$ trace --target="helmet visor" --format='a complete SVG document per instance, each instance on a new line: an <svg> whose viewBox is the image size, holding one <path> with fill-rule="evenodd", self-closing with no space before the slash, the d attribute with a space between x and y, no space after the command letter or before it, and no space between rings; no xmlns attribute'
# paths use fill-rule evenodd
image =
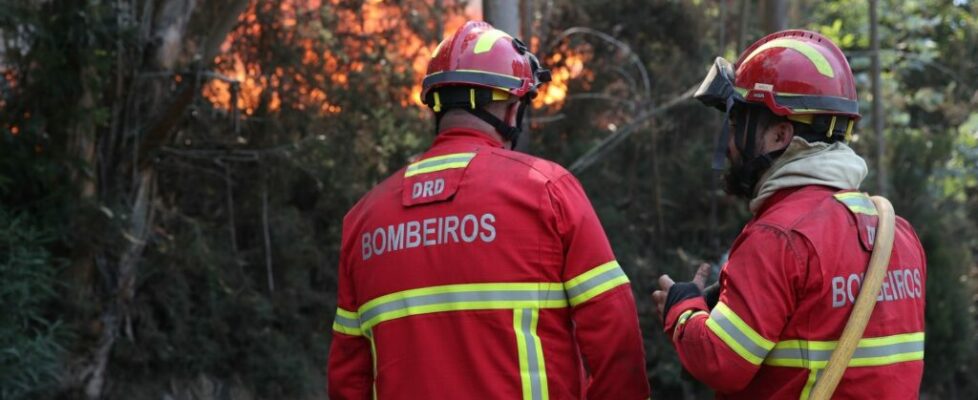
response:
<svg viewBox="0 0 978 400"><path fill-rule="evenodd" d="M728 61L718 56L710 69L707 75L695 93L693 97L708 106L714 107L722 111L727 111L727 100L736 95L734 84L734 69L732 64Z"/></svg>

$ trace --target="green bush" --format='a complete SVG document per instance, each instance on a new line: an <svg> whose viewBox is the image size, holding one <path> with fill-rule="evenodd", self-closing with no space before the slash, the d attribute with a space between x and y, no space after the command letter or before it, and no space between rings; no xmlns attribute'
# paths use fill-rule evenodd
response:
<svg viewBox="0 0 978 400"><path fill-rule="evenodd" d="M0 208L0 282L0 304L4 304L4 311L0 315L0 399L33 398L56 386L62 367L61 359L65 351L62 342L66 331L59 321L46 315L45 308L57 297L56 276L58 268L56 262L46 247L53 239L50 232L37 225L29 215L13 213Z"/></svg>

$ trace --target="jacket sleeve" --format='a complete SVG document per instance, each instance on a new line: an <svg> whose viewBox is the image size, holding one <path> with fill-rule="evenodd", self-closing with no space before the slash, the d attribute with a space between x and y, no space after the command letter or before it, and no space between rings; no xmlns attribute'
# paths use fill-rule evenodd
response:
<svg viewBox="0 0 978 400"><path fill-rule="evenodd" d="M616 260L600 223L580 184L572 175L568 174L550 183L548 187L555 216L557 230L562 240L565 261L562 278L572 312L576 338L590 376L587 392L587 399L644 399L649 397L649 387L646 374L643 342L638 324L636 308L629 282Z"/></svg>
<svg viewBox="0 0 978 400"><path fill-rule="evenodd" d="M361 332L357 311L358 307L354 296L352 276L348 258L351 253L349 235L344 231L339 263L337 308L333 326L332 339L327 364L328 395L330 399L345 400L352 399L367 400L372 398L373 386L373 364L370 343L367 332Z"/></svg>
<svg viewBox="0 0 978 400"><path fill-rule="evenodd" d="M745 232L746 237L737 245L721 272L719 303L709 312L703 297L687 299L671 307L666 318L666 333L670 335L682 364L695 378L721 393L729 393L742 390L750 383L766 356L772 349L795 306L796 292L805 258L800 257L796 249L804 246L801 238L791 242L788 234L772 227L758 226Z"/></svg>

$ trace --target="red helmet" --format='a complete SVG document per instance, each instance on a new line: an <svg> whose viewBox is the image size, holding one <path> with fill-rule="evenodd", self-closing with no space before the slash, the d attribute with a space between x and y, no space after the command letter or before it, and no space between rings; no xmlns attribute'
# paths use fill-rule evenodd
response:
<svg viewBox="0 0 978 400"><path fill-rule="evenodd" d="M550 72L540 67L538 59L528 51L524 43L484 22L470 21L457 30L455 34L441 42L434 52L422 84L421 100L436 113L436 132L442 115L449 109L463 109L494 127L498 133L515 147L518 139L525 109L537 92L537 88L551 79ZM504 101L516 97L520 101L516 113L516 126L511 126L505 121L482 108L493 101Z"/></svg>
<svg viewBox="0 0 978 400"><path fill-rule="evenodd" d="M765 108L776 115L811 126L815 136L804 138L816 140L848 140L855 122L860 118L854 80L850 67L843 53L832 41L817 33L803 30L787 30L768 35L754 43L743 52L734 66L722 58L717 58L712 68L694 95L700 102L725 110L727 118L744 118L745 113L731 116L731 111L745 105L754 105ZM754 136L748 125L740 122L736 134L738 147L745 146L742 150L749 158L754 157L751 145ZM714 155L714 169L722 170L729 126L724 122Z"/></svg>
<svg viewBox="0 0 978 400"><path fill-rule="evenodd" d="M549 72L540 68L537 58L527 51L526 45L502 31L494 28L489 24L481 21L469 21L457 30L455 34L441 42L434 51L422 84L421 100L428 105L430 101L429 94L433 89L449 86L462 86L502 90L518 98L522 98L527 95L534 96L539 85L549 80Z"/></svg>
<svg viewBox="0 0 978 400"><path fill-rule="evenodd" d="M756 42L744 51L736 62L735 89L746 102L762 103L775 114L781 116L813 114L825 114L847 116L857 121L860 117L854 79L849 65L843 53L832 41L817 33L803 30L787 30L768 35Z"/></svg>

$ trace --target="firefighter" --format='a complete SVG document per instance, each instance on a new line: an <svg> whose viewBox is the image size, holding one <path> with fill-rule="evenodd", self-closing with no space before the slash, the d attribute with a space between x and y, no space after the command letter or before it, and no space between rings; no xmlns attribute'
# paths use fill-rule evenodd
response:
<svg viewBox="0 0 978 400"><path fill-rule="evenodd" d="M857 190L867 174L867 164L846 144L859 117L853 74L841 50L830 40L812 31L788 30L766 36L745 50L734 65L719 57L694 97L723 111L726 117L714 157L714 167L723 168L725 153L729 163L724 179L728 193L748 199L753 217L735 240L728 261L720 271L718 301L710 306L702 291L710 266L702 265L692 282L675 283L667 276L659 277L660 290L652 294L683 367L725 399L807 399L838 340L852 308L873 249L878 215L872 200ZM835 393L835 398L869 399L917 399L923 368L926 268L924 251L910 224L897 217L892 257L870 321Z"/></svg>
<svg viewBox="0 0 978 400"><path fill-rule="evenodd" d="M343 226L338 295L328 367L328 390L331 399L645 399L649 394L644 352L630 283L614 256L602 228L580 184L569 172L554 163L514 151L524 110L549 75L521 41L483 22L468 22L435 49L423 82L422 100L435 112L438 133L430 149L367 193L346 215Z"/></svg>

